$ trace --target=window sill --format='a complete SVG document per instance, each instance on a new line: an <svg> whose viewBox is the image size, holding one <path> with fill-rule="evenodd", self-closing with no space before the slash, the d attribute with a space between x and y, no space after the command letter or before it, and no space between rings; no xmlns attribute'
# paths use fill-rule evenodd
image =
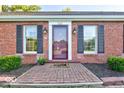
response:
<svg viewBox="0 0 124 93"><path fill-rule="evenodd" d="M84 55L88 56L86 55L91 56L89 55L93 56L91 55L97 55L97 53L95 52L84 52L84 54L82 55L86 56Z"/></svg>
<svg viewBox="0 0 124 93"><path fill-rule="evenodd" d="M84 54L97 54L96 50L95 52L89 52L85 51Z"/></svg>
<svg viewBox="0 0 124 93"><path fill-rule="evenodd" d="M26 55L33 55L38 53L36 52L26 52L22 54Z"/></svg>

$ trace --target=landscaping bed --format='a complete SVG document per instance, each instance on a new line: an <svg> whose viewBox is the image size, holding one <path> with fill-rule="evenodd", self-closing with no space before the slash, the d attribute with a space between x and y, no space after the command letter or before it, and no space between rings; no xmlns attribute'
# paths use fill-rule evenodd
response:
<svg viewBox="0 0 124 93"><path fill-rule="evenodd" d="M92 63L94 64L90 63L83 63L83 65L87 68L93 73L100 78L105 77L124 77L124 72L121 72L113 71L109 69L107 64L98 64Z"/></svg>
<svg viewBox="0 0 124 93"><path fill-rule="evenodd" d="M22 65L20 68L7 72L0 71L0 76L4 76L17 77L21 75L31 68L32 67L34 66L30 64L31 65Z"/></svg>

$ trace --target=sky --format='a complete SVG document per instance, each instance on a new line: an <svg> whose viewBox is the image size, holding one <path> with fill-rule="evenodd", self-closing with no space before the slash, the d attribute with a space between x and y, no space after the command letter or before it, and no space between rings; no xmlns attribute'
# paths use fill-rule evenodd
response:
<svg viewBox="0 0 124 93"><path fill-rule="evenodd" d="M124 6L120 5L42 5L41 7L43 8L40 10L45 11L61 11L65 8L69 8L67 7L71 8L72 11L124 11Z"/></svg>

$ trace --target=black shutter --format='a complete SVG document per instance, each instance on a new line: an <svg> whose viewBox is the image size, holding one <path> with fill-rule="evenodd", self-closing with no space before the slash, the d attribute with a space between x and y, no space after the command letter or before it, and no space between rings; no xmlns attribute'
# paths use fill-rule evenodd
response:
<svg viewBox="0 0 124 93"><path fill-rule="evenodd" d="M104 25L99 25L98 28L98 53L104 53Z"/></svg>
<svg viewBox="0 0 124 93"><path fill-rule="evenodd" d="M38 25L37 28L37 53L43 53L43 26L42 25Z"/></svg>
<svg viewBox="0 0 124 93"><path fill-rule="evenodd" d="M16 53L23 53L23 26L21 25L17 25L16 28Z"/></svg>
<svg viewBox="0 0 124 93"><path fill-rule="evenodd" d="M77 44L78 42L77 47L78 48L77 51L79 53L83 53L84 51L84 41L83 36L84 38L83 33L83 25L79 25L78 27L77 40Z"/></svg>

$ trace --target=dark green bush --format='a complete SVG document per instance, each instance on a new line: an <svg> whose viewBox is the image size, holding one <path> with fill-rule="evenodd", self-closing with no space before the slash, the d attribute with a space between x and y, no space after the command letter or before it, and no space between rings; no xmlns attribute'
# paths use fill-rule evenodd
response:
<svg viewBox="0 0 124 93"><path fill-rule="evenodd" d="M109 68L115 71L124 71L124 58L122 57L118 57L112 56L110 57L109 57L107 61L108 61L108 64Z"/></svg>
<svg viewBox="0 0 124 93"><path fill-rule="evenodd" d="M41 57L36 61L41 65L42 65L48 61L46 58L41 58Z"/></svg>
<svg viewBox="0 0 124 93"><path fill-rule="evenodd" d="M0 59L0 71L9 71L19 68L21 65L21 57L17 56L1 56Z"/></svg>

